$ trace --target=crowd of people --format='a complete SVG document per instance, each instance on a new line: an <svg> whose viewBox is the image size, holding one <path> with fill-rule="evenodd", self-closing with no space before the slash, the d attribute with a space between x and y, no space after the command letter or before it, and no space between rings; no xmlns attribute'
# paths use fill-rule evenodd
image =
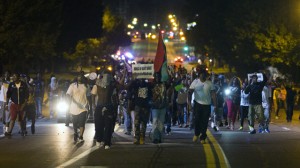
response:
<svg viewBox="0 0 300 168"><path fill-rule="evenodd" d="M275 119L279 119L282 107L286 111L286 122L292 121L294 107L297 102L298 95L291 82L273 81L263 73L259 76L254 73L242 81L239 77L235 76L229 79L223 74L208 73L205 67L197 66L189 72L183 67L177 68L173 66L169 66L169 81L161 81L161 73L155 73L153 79L138 79L124 67L114 70L108 68L104 66L101 71L85 76L82 71L71 81L65 80L58 82L56 76L52 75L47 86L39 72L33 78L15 73L10 75L7 71L1 78L0 104L1 116L5 136L11 136L16 119L20 129L19 133L23 136L27 135L26 123L31 120L31 134L35 133L35 120L45 117L42 111L43 103L49 103L49 117L52 118L56 116L55 101L61 96L68 100L69 111L66 115L66 126L69 126L70 117L72 118L74 133L74 142L84 142L84 133L86 120L89 115L94 115L95 134L94 139L99 147L110 149L112 135L116 124L124 125L126 135L134 137L133 144L138 145L145 143L147 124L152 123L152 142L156 144L164 142L164 136L172 134L172 127L186 128L195 131L192 141L206 143L206 132L209 125L216 131L220 131L220 126L233 131L241 131L245 129L245 119L248 124L250 134L256 134L255 124L258 120L258 133L270 133L269 125L272 111L275 115ZM46 101L44 97L46 91L48 97Z"/></svg>

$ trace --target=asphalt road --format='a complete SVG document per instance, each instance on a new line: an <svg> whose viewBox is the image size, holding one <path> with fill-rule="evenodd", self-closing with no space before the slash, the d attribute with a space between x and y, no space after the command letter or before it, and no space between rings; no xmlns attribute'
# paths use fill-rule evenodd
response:
<svg viewBox="0 0 300 168"><path fill-rule="evenodd" d="M292 123L286 123L284 119L284 115L282 110L282 117L278 120L273 119L270 125L271 134L258 134L252 135L248 134L248 130L240 131L236 130L232 131L222 128L220 132L215 132L209 128L208 133L208 140L206 144L192 143L193 131L186 128L178 128L178 126L172 126L172 135L166 136L163 143L157 145L152 143L149 137L147 136L145 145L133 145L133 136L125 135L123 125L117 126L113 135L113 144L111 149L107 150L97 147L93 140L94 130L94 126L91 122L86 124L87 129L84 136L85 142L73 144L73 130L72 125L68 127L61 123L57 123L55 119L39 119L36 126L36 134L32 135L31 133L24 137L17 133L18 126L15 127L12 137L0 137L0 167L20 168L27 167L45 168L60 167L81 168L88 167L92 168L113 167L122 167L126 168L137 167L161 168L170 167L210 167L215 168L231 167L235 168L254 167L277 167L292 168L299 167L300 161L300 121L298 120L299 112L297 110ZM30 122L26 125L30 131ZM149 126L147 132L149 133L151 126Z"/></svg>

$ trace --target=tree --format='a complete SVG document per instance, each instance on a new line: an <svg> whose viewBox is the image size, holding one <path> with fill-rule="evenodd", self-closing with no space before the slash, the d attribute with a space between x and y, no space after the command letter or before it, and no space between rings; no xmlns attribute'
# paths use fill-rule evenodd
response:
<svg viewBox="0 0 300 168"><path fill-rule="evenodd" d="M197 5L203 8L198 8L197 16L193 19L197 21L197 26L188 32L188 43L197 47L198 51L220 58L224 60L242 74L250 71L256 71L272 65L289 68L299 69L299 54L297 54L299 41L296 37L300 30L295 31L295 27L291 26L290 14L291 4L284 1L276 0L272 1L266 0L255 1L251 0L238 1L232 0L225 1L211 0L204 0L200 1L192 1L192 6Z"/></svg>
<svg viewBox="0 0 300 168"><path fill-rule="evenodd" d="M55 50L57 38L59 34L61 5L62 5L61 0L46 1L48 0L18 0L12 1L4 0L0 2L0 7L1 11L0 16L1 23L0 28L0 52L2 60L1 62L10 66L5 68L12 70L19 70L23 72L27 72L28 68L33 68L38 69L42 62L46 62L56 55Z"/></svg>

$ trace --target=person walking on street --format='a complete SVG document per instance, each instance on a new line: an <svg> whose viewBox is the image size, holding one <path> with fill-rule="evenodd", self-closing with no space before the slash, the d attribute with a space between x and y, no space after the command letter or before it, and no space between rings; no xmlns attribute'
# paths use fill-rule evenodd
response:
<svg viewBox="0 0 300 168"><path fill-rule="evenodd" d="M285 88L287 93L286 96L286 105L287 103L286 118L287 122L291 122L292 121L294 106L296 94L296 92L297 91L293 90L292 84L287 84Z"/></svg>
<svg viewBox="0 0 300 168"><path fill-rule="evenodd" d="M7 92L10 81L9 82L9 77L10 77L8 72L5 72L4 76L2 80L0 94L0 108L3 125L3 135L8 130L10 119L10 115L9 108L5 108L6 105L8 100L7 99ZM11 103L7 104L10 106Z"/></svg>
<svg viewBox="0 0 300 168"><path fill-rule="evenodd" d="M72 115L74 134L74 142L77 142L79 138L80 143L84 141L83 136L85 129L85 125L87 114L88 108L88 104L87 95L88 91L87 82L86 83L85 78L83 75L79 74L76 79L74 83L70 85L66 93L70 101L70 106L69 110L71 115ZM80 130L79 135L78 134L78 129Z"/></svg>
<svg viewBox="0 0 300 168"><path fill-rule="evenodd" d="M100 75L100 79L97 79L96 83L93 87L91 92L92 96L92 106L96 106L94 115L95 133L95 137L97 146L102 147L103 145L105 149L110 149L111 145L112 132L112 128L114 123L114 115L112 99L113 99L113 93L115 89L119 86L119 84L124 82L124 74L123 77L119 82L113 79L113 77L112 72L108 70L104 70ZM98 98L96 103L95 101L95 97L97 96Z"/></svg>
<svg viewBox="0 0 300 168"><path fill-rule="evenodd" d="M263 88L262 93L262 105L264 113L265 121L265 130L264 128L263 132L270 133L269 127L270 117L270 102L271 94L271 90L266 84Z"/></svg>
<svg viewBox="0 0 300 168"><path fill-rule="evenodd" d="M8 87L7 94L7 100L6 104L5 108L8 109L8 105L9 101L8 100L11 100L10 110L11 118L9 127L7 132L5 132L5 136L10 136L12 133L16 119L18 118L18 120L21 130L21 135L24 136L25 136L25 129L22 124L22 120L24 119L24 113L23 109L25 106L29 95L28 88L26 83L20 80L20 74L14 73L12 76L13 80L14 81L10 83Z"/></svg>
<svg viewBox="0 0 300 168"><path fill-rule="evenodd" d="M263 111L262 102L262 91L267 81L267 77L263 74L263 81L259 82L257 81L258 77L256 74L251 76L250 84L246 87L245 92L245 94L249 94L249 110L248 117L250 124L250 134L256 134L256 131L254 127L255 119L256 115L258 117L259 127L259 133L263 133L263 132L265 129L265 119Z"/></svg>
<svg viewBox="0 0 300 168"><path fill-rule="evenodd" d="M248 84L248 80L246 79L242 86L241 90L241 94L240 109L240 126L239 131L242 131L244 127L244 121L246 118L248 122L248 126L250 126L249 120L248 119L249 103L249 94L245 94L245 89Z"/></svg>
<svg viewBox="0 0 300 168"><path fill-rule="evenodd" d="M165 84L166 83L161 82L161 77L159 73L156 73L155 76L152 93L152 111L153 123L152 127L153 135L152 139L154 144L161 143L163 138L164 124L165 120L166 110L168 105L167 100L167 90Z"/></svg>
<svg viewBox="0 0 300 168"><path fill-rule="evenodd" d="M230 82L227 91L225 91L226 98L226 102L228 110L227 116L229 123L228 128L230 128L230 130L234 130L234 126L237 114L238 114L239 109L240 105L241 93L241 83L239 78L235 77L233 77Z"/></svg>
<svg viewBox="0 0 300 168"><path fill-rule="evenodd" d="M149 122L150 110L150 105L149 101L151 100L152 91L152 87L150 83L144 79L135 79L127 86L129 90L132 90L134 95L134 102L135 106L134 115L134 125L135 131L134 141L133 143L137 145L140 144L144 144L145 142L145 136L147 125L148 120Z"/></svg>
<svg viewBox="0 0 300 168"><path fill-rule="evenodd" d="M59 91L59 87L56 77L52 76L54 77L51 77L51 81L49 85L48 91L49 107L49 111L50 119L54 117L55 115L55 103L58 98Z"/></svg>
<svg viewBox="0 0 300 168"><path fill-rule="evenodd" d="M42 108L44 97L44 82L41 77L41 74L39 73L36 74L36 79L34 81L33 85L34 93L33 91L34 95L34 99L35 103L36 114L38 118L43 118L42 112Z"/></svg>
<svg viewBox="0 0 300 168"><path fill-rule="evenodd" d="M217 104L215 90L214 86L211 81L207 80L208 75L207 72L204 68L198 67L197 69L199 76L199 77L194 80L190 86L189 91L189 104L192 97L193 92L194 94L194 109L195 125L195 129L194 133L193 142L197 142L200 135L200 141L203 145L204 144L207 137L206 131L207 131L208 124L209 120L209 117L211 113L211 104L212 100L213 102L214 107L217 107ZM216 108L213 109L216 110Z"/></svg>

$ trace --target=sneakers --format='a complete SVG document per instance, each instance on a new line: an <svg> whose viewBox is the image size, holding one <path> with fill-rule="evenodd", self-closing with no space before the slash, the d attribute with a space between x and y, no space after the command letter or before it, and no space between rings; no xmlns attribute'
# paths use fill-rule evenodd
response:
<svg viewBox="0 0 300 168"><path fill-rule="evenodd" d="M136 139L135 137L133 144L137 145L141 144L140 143L139 139Z"/></svg>
<svg viewBox="0 0 300 168"><path fill-rule="evenodd" d="M4 136L5 135L6 136L10 136L13 135L9 132L5 132Z"/></svg>
<svg viewBox="0 0 300 168"><path fill-rule="evenodd" d="M248 133L250 134L256 134L256 130L254 128L253 130Z"/></svg>
<svg viewBox="0 0 300 168"><path fill-rule="evenodd" d="M243 130L243 126L240 126L238 130L241 131Z"/></svg>
<svg viewBox="0 0 300 168"><path fill-rule="evenodd" d="M213 127L214 131L218 132L219 130L220 129L216 126Z"/></svg>
<svg viewBox="0 0 300 168"><path fill-rule="evenodd" d="M33 125L31 125L31 133L34 134L35 134L35 126Z"/></svg>
<svg viewBox="0 0 300 168"><path fill-rule="evenodd" d="M259 133L264 133L264 129L260 128L259 129Z"/></svg>
<svg viewBox="0 0 300 168"><path fill-rule="evenodd" d="M110 146L106 145L105 145L104 149L106 150L110 149Z"/></svg>
<svg viewBox="0 0 300 168"><path fill-rule="evenodd" d="M145 144L144 139L144 137L140 137L140 144L143 145Z"/></svg>
<svg viewBox="0 0 300 168"><path fill-rule="evenodd" d="M265 130L266 133L270 133L270 131L267 127Z"/></svg>
<svg viewBox="0 0 300 168"><path fill-rule="evenodd" d="M193 142L195 142L195 144L198 140L199 136L194 135L193 138Z"/></svg>
<svg viewBox="0 0 300 168"><path fill-rule="evenodd" d="M96 142L96 146L98 147L102 147L104 144L104 142Z"/></svg>
<svg viewBox="0 0 300 168"><path fill-rule="evenodd" d="M166 135L171 135L171 132L167 132Z"/></svg>
<svg viewBox="0 0 300 168"><path fill-rule="evenodd" d="M159 142L159 140L158 139L154 139L153 142L154 144L158 144Z"/></svg>
<svg viewBox="0 0 300 168"><path fill-rule="evenodd" d="M78 134L76 133L74 133L74 142L77 142L78 140Z"/></svg>
<svg viewBox="0 0 300 168"><path fill-rule="evenodd" d="M124 133L127 135L131 135L131 132L128 131Z"/></svg>
<svg viewBox="0 0 300 168"><path fill-rule="evenodd" d="M202 144L205 144L206 143L205 140L200 140L201 145Z"/></svg>
<svg viewBox="0 0 300 168"><path fill-rule="evenodd" d="M82 136L80 137L79 138L79 142L84 142L84 140Z"/></svg>

